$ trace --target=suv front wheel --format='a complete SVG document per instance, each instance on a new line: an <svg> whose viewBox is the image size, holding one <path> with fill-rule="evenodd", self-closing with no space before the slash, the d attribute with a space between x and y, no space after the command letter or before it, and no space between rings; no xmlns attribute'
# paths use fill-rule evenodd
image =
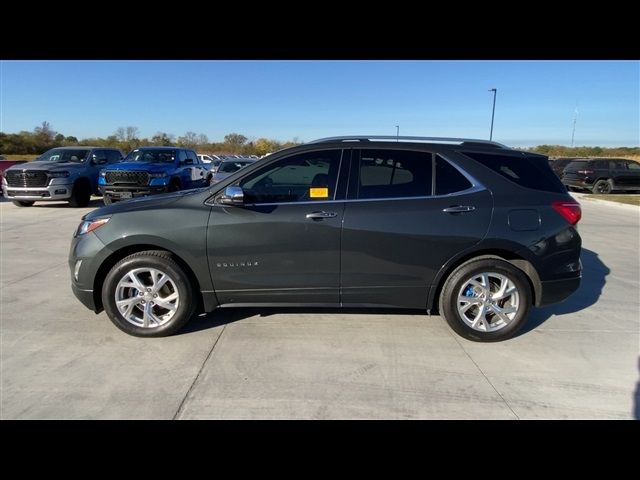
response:
<svg viewBox="0 0 640 480"><path fill-rule="evenodd" d="M107 315L118 328L132 335L142 337L159 337L171 335L183 327L195 312L197 304L193 292L192 283L186 273L168 252L160 250L149 250L127 256L112 267L104 282L102 290L102 301Z"/></svg>
<svg viewBox="0 0 640 480"><path fill-rule="evenodd" d="M513 336L525 323L532 303L532 297L530 285L524 273L510 263L499 259L489 258L467 262L453 271L444 284L439 299L440 312L452 329L465 338L475 341L488 342L504 340Z"/></svg>

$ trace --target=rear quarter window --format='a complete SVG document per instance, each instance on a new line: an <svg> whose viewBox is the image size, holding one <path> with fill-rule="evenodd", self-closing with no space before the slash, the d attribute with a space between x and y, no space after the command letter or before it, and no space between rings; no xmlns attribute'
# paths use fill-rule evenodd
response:
<svg viewBox="0 0 640 480"><path fill-rule="evenodd" d="M525 155L506 155L490 153L462 152L467 156L473 159L512 182L523 187L538 190L559 193L566 193L566 189L562 183L550 168L547 158L543 156Z"/></svg>
<svg viewBox="0 0 640 480"><path fill-rule="evenodd" d="M589 166L589 162L587 161L572 161L567 165L566 170L571 171L585 170Z"/></svg>

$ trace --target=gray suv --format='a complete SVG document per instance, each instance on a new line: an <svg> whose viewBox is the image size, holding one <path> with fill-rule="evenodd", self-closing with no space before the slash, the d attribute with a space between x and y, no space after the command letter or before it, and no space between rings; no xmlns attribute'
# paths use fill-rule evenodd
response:
<svg viewBox="0 0 640 480"><path fill-rule="evenodd" d="M88 205L92 194L98 194L98 179L100 170L108 164L116 163L122 161L122 153L117 149L85 146L62 147L49 150L35 160L26 164L16 165L6 170L3 188L6 197L12 200L15 205L22 207L32 206L35 201L54 201L67 200L72 207L84 207Z"/></svg>
<svg viewBox="0 0 640 480"><path fill-rule="evenodd" d="M428 312L438 311L457 333L474 341L497 341L513 336L525 323L531 307L562 301L579 287L581 275L581 240L576 227L582 211L548 165L547 157L514 150L492 142L461 139L343 137L320 140L273 153L212 186L129 201L98 209L86 215L74 235L69 254L72 288L78 299L95 313L104 309L115 325L129 334L148 337L168 335L178 331L196 312L208 312L220 307L272 306L371 307L418 309Z"/></svg>

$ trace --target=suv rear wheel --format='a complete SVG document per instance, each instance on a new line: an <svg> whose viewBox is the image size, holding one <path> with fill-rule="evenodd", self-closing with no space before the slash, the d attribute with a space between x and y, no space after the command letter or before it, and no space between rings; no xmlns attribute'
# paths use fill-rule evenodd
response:
<svg viewBox="0 0 640 480"><path fill-rule="evenodd" d="M452 329L465 338L475 341L487 342L504 340L513 336L525 323L532 303L531 289L528 280L523 272L504 260L490 258L471 261L460 266L452 272L446 281L440 295L439 304L441 313Z"/></svg>
<svg viewBox="0 0 640 480"><path fill-rule="evenodd" d="M613 185L611 181L609 180L598 180L594 185L592 192L595 194L607 194L611 193L613 189Z"/></svg>
<svg viewBox="0 0 640 480"><path fill-rule="evenodd" d="M159 337L171 335L183 327L195 312L197 305L194 297L192 283L186 273L168 252L160 250L150 250L129 255L113 266L105 279L102 289L102 301L107 315L118 328L132 335L142 337Z"/></svg>

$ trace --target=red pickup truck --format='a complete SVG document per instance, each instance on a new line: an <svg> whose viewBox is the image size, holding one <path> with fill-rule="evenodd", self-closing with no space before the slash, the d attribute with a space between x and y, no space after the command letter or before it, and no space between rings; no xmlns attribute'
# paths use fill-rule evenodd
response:
<svg viewBox="0 0 640 480"><path fill-rule="evenodd" d="M28 162L25 160L7 160L2 156L0 156L0 182L2 186L2 195L6 197L5 187L4 174L5 170L14 165Z"/></svg>

